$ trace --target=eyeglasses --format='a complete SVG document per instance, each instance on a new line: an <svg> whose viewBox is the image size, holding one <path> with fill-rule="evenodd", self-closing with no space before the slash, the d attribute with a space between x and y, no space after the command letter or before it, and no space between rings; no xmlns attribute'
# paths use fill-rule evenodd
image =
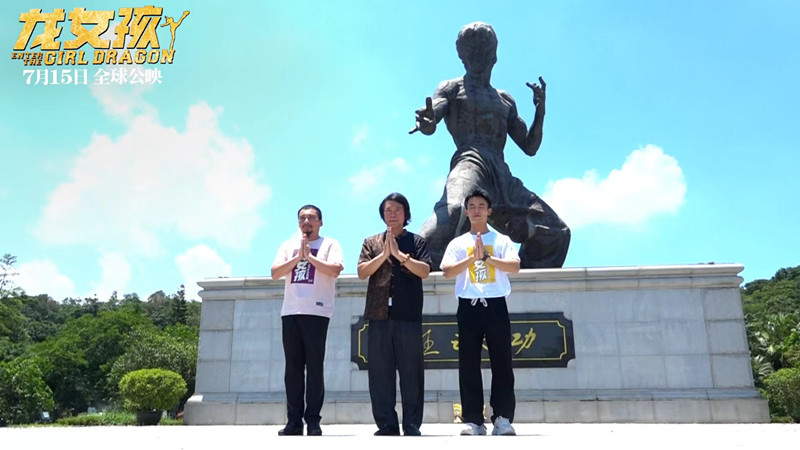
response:
<svg viewBox="0 0 800 450"><path fill-rule="evenodd" d="M298 217L298 221L302 223L303 222L307 220L311 222L319 221L319 218L315 215L302 215Z"/></svg>

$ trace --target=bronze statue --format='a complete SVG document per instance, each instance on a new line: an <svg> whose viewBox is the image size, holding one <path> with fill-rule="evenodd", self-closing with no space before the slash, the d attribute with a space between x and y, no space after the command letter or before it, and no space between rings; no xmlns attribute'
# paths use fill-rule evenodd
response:
<svg viewBox="0 0 800 450"><path fill-rule="evenodd" d="M540 84L525 83L532 89L535 114L531 128L527 129L525 121L519 116L515 102L508 93L493 88L490 83L491 71L496 62L497 37L491 25L477 22L462 27L456 42L458 54L467 72L463 77L442 82L437 88L433 96L426 99L426 107L416 110L416 126L410 133L417 131L429 136L435 132L437 124L443 117L456 146L442 198L434 205L434 213L421 227L420 234L426 239L435 267L439 266L443 252L450 240L469 230L469 224L462 210L465 195L477 186L487 191L494 201L488 224L520 245L521 268L550 268L562 266L568 250L570 238L570 229L541 198L524 187L521 181L512 175L504 159L504 146L508 135L528 156L534 156L540 148L545 111L546 83L539 77Z"/></svg>

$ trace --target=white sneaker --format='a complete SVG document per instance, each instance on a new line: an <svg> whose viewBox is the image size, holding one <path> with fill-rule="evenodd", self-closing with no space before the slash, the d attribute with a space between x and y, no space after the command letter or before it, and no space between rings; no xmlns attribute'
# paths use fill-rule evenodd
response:
<svg viewBox="0 0 800 450"><path fill-rule="evenodd" d="M464 436L486 435L487 432L484 424L479 425L469 422L464 424L467 426L462 430L460 434Z"/></svg>
<svg viewBox="0 0 800 450"><path fill-rule="evenodd" d="M517 434L514 429L510 423L509 419L499 416L495 419L492 435L496 435L513 436Z"/></svg>

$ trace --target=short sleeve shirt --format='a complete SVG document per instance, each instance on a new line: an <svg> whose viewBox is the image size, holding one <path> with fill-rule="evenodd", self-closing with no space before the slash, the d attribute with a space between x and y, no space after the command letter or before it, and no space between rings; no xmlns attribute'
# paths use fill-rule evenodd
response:
<svg viewBox="0 0 800 450"><path fill-rule="evenodd" d="M384 320L390 317L389 297L392 298L391 318L397 320L414 321L421 320L422 316L423 293L422 280L402 265L394 258L389 258L369 277L365 307L364 318L368 320ZM432 265L425 240L421 236L406 231L396 238L399 250L416 260ZM383 251L385 232L365 238L359 260L359 264L370 261Z"/></svg>
<svg viewBox="0 0 800 450"><path fill-rule="evenodd" d="M455 285L455 296L465 298L484 298L505 297L510 294L511 288L507 273L478 259L470 265L467 269L456 276ZM456 263L474 254L476 236L468 232L452 240L448 245L444 253L441 264L442 267ZM514 243L506 236L490 229L490 232L482 236L485 250L491 255L501 259L519 259L518 252Z"/></svg>
<svg viewBox="0 0 800 450"><path fill-rule="evenodd" d="M292 315L316 315L330 318L333 312L335 293L335 278L321 273L308 260L301 260L285 278L284 300L281 311L281 316ZM329 262L343 264L342 250L340 245L335 239L319 237L318 239L310 242L311 253L318 258ZM279 249L275 259L273 265L285 262L297 255L300 250L300 238L285 241Z"/></svg>

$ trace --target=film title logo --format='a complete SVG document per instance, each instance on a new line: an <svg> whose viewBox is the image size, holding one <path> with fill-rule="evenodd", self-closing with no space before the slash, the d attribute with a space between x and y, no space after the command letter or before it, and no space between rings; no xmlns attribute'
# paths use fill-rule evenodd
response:
<svg viewBox="0 0 800 450"><path fill-rule="evenodd" d="M120 64L172 64L174 59L176 31L191 11L185 11L178 21L166 15L162 24L162 7L151 6L120 8L118 12L120 22L113 30L112 40L101 37L108 31L116 15L116 11L88 11L84 8L75 8L66 15L64 9L57 9L44 14L41 9L32 9L20 15L19 21L24 25L14 46L11 59L22 60L25 66L42 66ZM171 40L168 48L161 49L157 33L159 27L169 27ZM67 18L71 25L69 29L74 39L58 41L64 29L60 26ZM87 44L94 50L79 50ZM40 33L36 35L37 25ZM39 51L30 51L38 47Z"/></svg>

